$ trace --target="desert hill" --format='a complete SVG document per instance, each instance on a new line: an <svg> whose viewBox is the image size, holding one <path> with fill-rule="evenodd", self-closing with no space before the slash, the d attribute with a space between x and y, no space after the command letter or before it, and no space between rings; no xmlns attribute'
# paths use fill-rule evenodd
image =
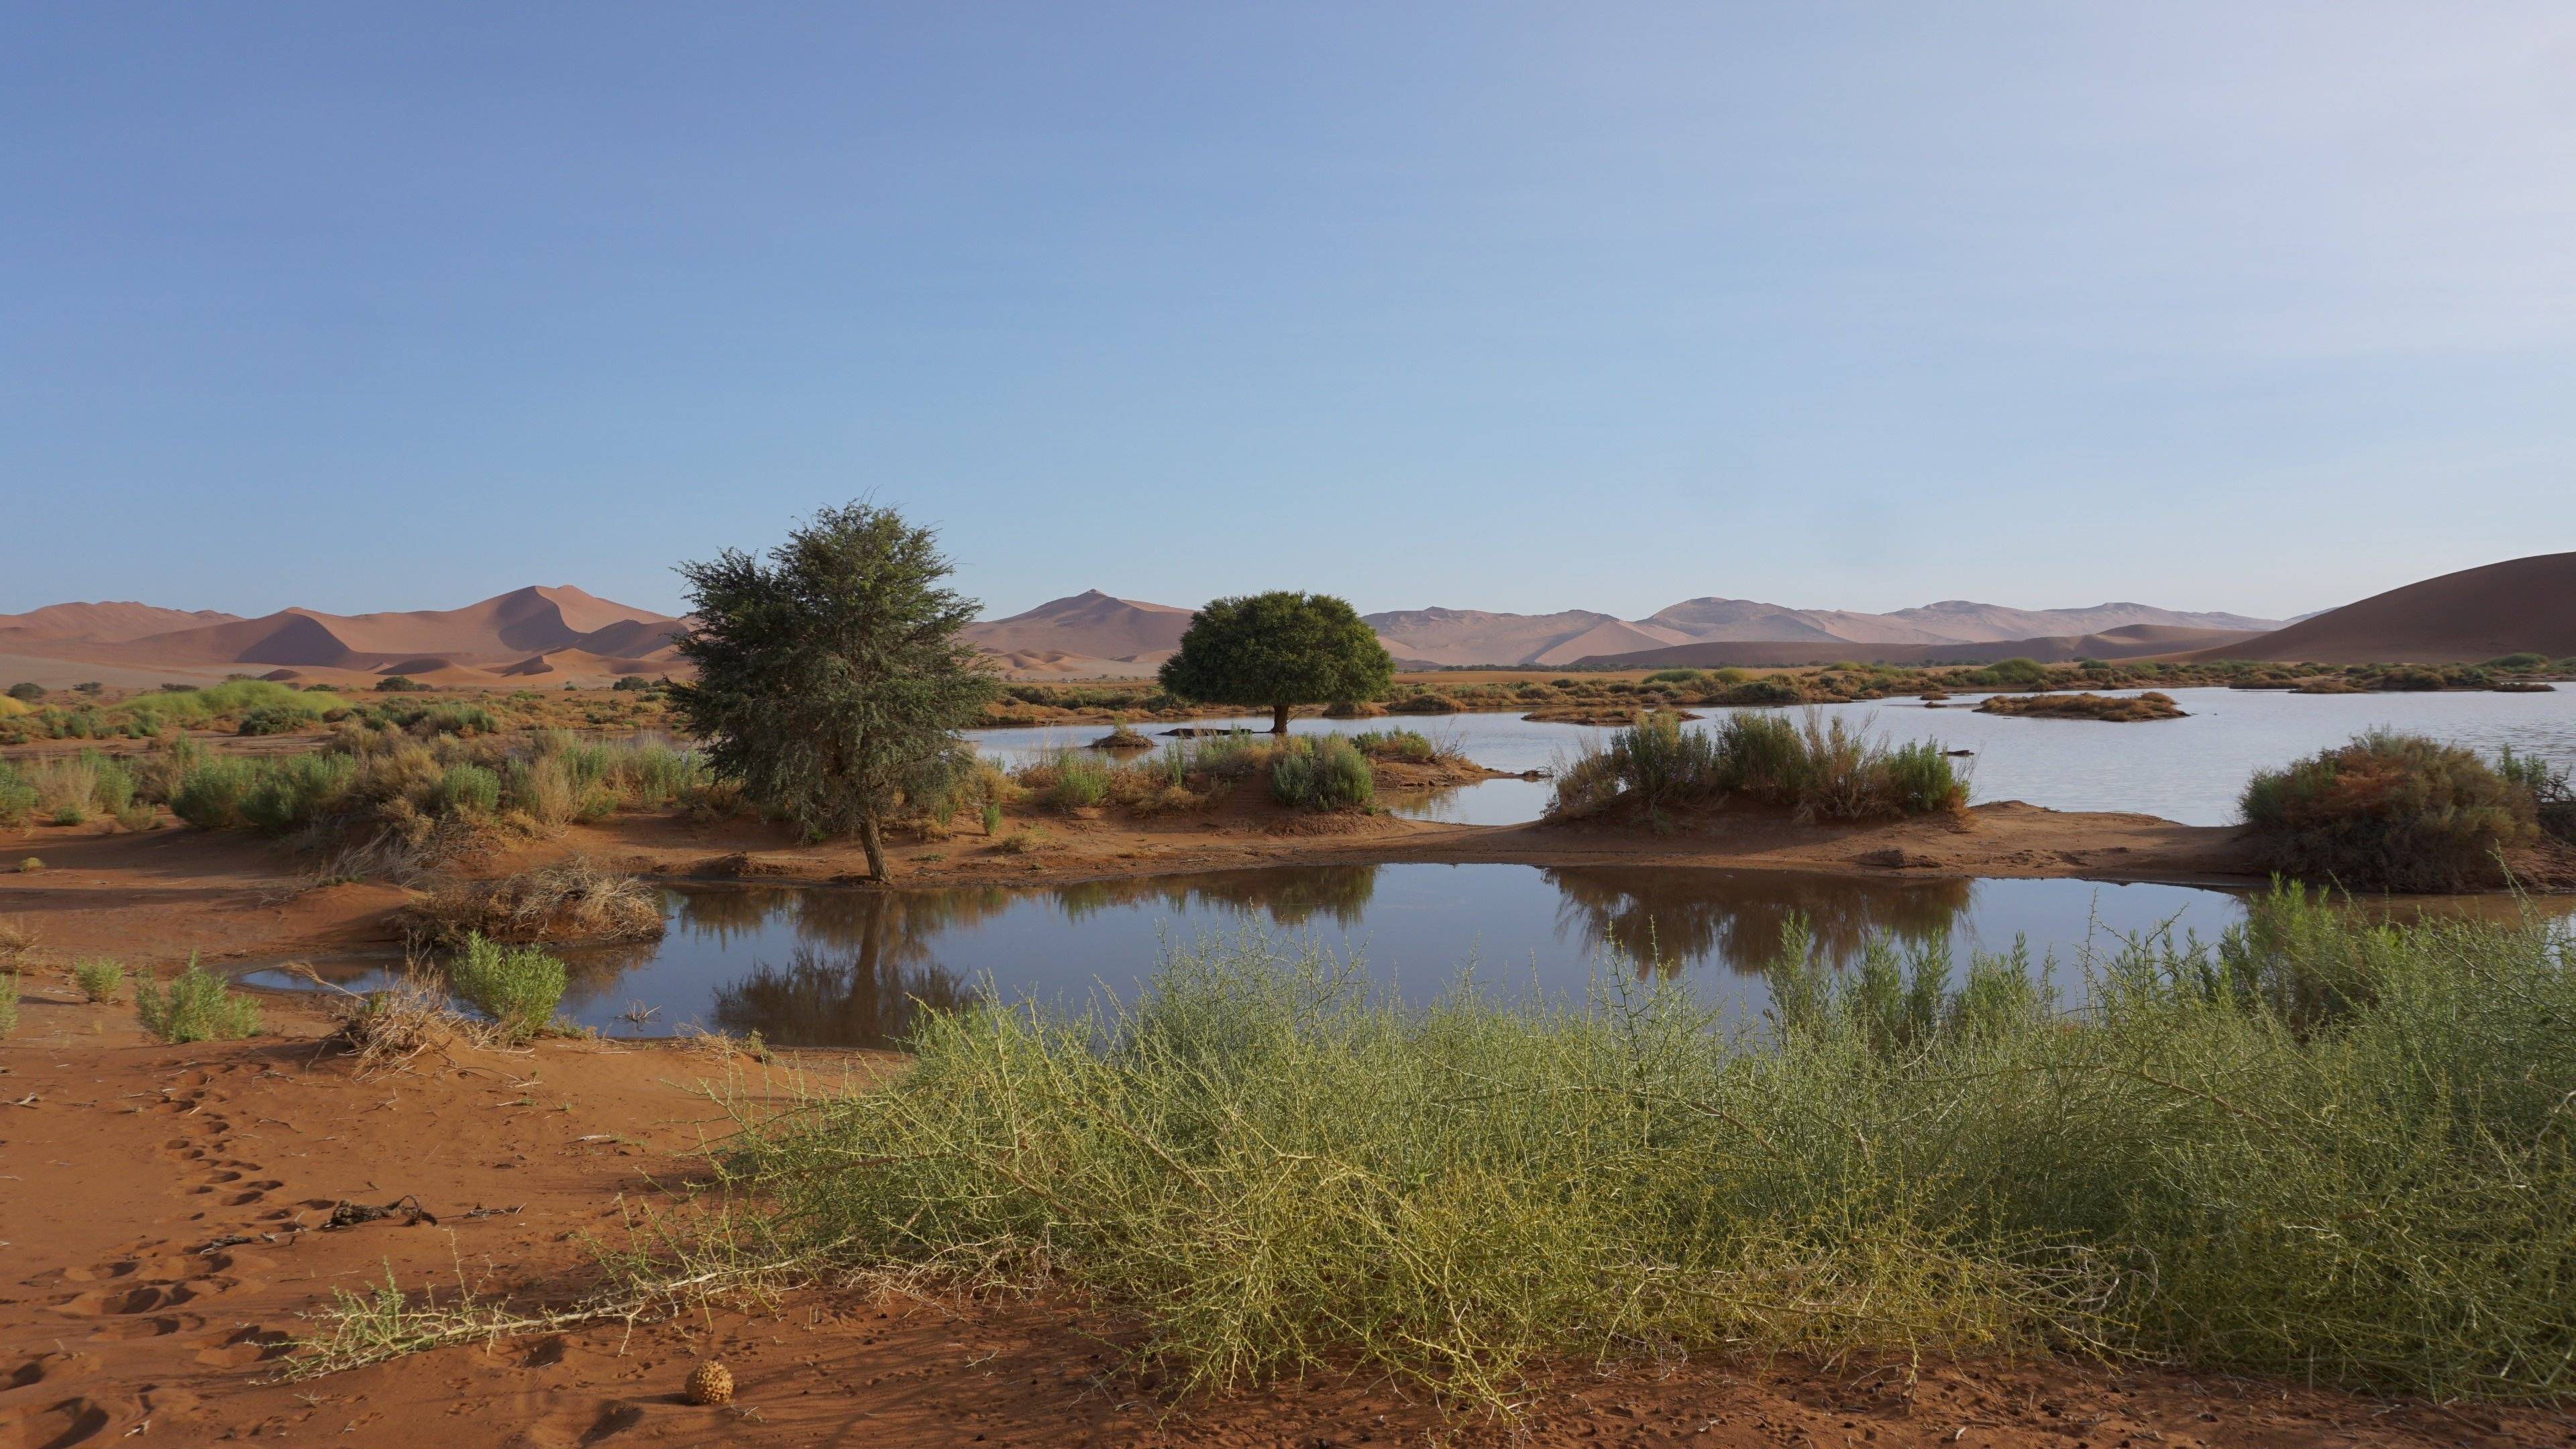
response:
<svg viewBox="0 0 2576 1449"><path fill-rule="evenodd" d="M2468 569L2407 585L2303 620L2247 640L2197 652L2192 659L2228 658L2329 663L2473 663L2524 650L2557 658L2576 655L2576 552L2531 556Z"/></svg>
<svg viewBox="0 0 2576 1449"><path fill-rule="evenodd" d="M2131 625L2090 634L2048 636L1981 642L1872 644L1838 640L1806 641L1713 640L1572 661L1585 668L1633 669L1803 666L1843 661L1905 665L1990 662L2016 657L2051 663L2088 659L2115 660L2160 657L2206 648L2228 657L2242 657L2230 643L2262 637L2257 632L2156 625Z"/></svg>
<svg viewBox="0 0 2576 1449"><path fill-rule="evenodd" d="M336 615L296 607L254 618L123 605L61 605L7 618L40 621L0 632L0 652L16 662L11 675L59 684L90 678L195 680L243 671L305 682L350 683L398 673L425 683L504 684L535 676L584 681L674 670L671 636L685 621L602 599L570 586L529 586L457 609ZM178 626L132 634L135 627L176 620Z"/></svg>
<svg viewBox="0 0 2576 1449"><path fill-rule="evenodd" d="M2135 627L2207 632L2211 640L2279 628L2281 622L2223 613L2189 613L2130 603L2108 603L2087 608L2027 610L1955 600L1885 614L1792 608L1758 601L1709 596L1683 601L1636 622L1587 611L1526 615L1438 609L1364 615L1401 664L1558 666L1608 657L1644 656L1705 643L1814 644L1826 659L1856 657L1852 646L1871 646L1858 657L1895 659L1888 647L1920 646L1933 650L1921 658L1973 657L1935 647L2113 635ZM1724 662L1753 663L1751 656Z"/></svg>
<svg viewBox="0 0 2576 1449"><path fill-rule="evenodd" d="M190 611L158 607L130 601L72 602L43 607L23 614L0 614L0 646L11 640L42 638L70 641L115 642L183 629L236 621L240 616L214 611Z"/></svg>
<svg viewBox="0 0 2576 1449"><path fill-rule="evenodd" d="M1176 648L1196 610L1120 599L1095 589L1045 603L1018 615L969 625L964 636L980 648L1003 656L1018 651L1079 656L1093 660L1144 663L1150 655L1156 660Z"/></svg>

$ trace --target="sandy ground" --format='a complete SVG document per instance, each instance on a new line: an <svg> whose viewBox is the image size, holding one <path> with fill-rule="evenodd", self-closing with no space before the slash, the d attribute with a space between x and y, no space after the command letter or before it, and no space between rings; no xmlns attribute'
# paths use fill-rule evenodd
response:
<svg viewBox="0 0 2576 1449"><path fill-rule="evenodd" d="M2539 1445L2576 1440L2576 1421L2558 1415L2400 1403L2228 1377L2041 1363L1814 1363L1728 1360L1560 1367L1533 1384L1518 1424L1448 1411L1379 1378L1328 1376L1177 1404L1121 1368L1123 1326L1054 1302L947 1302L834 1287L794 1291L766 1312L718 1311L677 1322L606 1326L449 1348L305 1382L281 1377L319 1305L382 1282L560 1301L583 1283L582 1234L619 1239L624 1212L671 1202L724 1120L704 1092L725 1083L752 1103L778 1100L788 1070L674 1047L549 1043L527 1053L464 1053L370 1079L316 1045L325 1024L309 1016L273 1017L270 1035L245 1043L170 1048L140 1037L129 1013L41 983L24 1001L22 1030L0 1056L0 1447L31 1449L119 1442L563 1446L603 1444L1213 1446L1405 1444L1972 1445ZM380 1204L411 1196L438 1221L320 1228L338 1202ZM688 1369L705 1357L725 1362L740 1387L730 1407L691 1407L680 1392ZM882 1058L816 1058L804 1070L878 1070Z"/></svg>

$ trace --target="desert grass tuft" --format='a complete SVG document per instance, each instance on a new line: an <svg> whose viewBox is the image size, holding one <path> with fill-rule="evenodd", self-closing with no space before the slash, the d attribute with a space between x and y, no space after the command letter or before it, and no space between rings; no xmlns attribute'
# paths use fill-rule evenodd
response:
<svg viewBox="0 0 2576 1449"><path fill-rule="evenodd" d="M70 973L74 984L86 1001L93 1003L112 1003L121 996L128 974L122 963L106 958L78 958L71 964Z"/></svg>
<svg viewBox="0 0 2576 1449"><path fill-rule="evenodd" d="M260 1029L258 1005L254 999L231 991L223 977L200 966L192 955L188 966L165 986L146 972L137 972L133 978L138 1017L144 1029L168 1044L237 1039L257 1034Z"/></svg>
<svg viewBox="0 0 2576 1449"><path fill-rule="evenodd" d="M469 934L459 954L447 966L448 981L457 996L492 1019L504 1040L521 1042L550 1028L566 987L567 973L563 961L531 947L506 947L476 934Z"/></svg>

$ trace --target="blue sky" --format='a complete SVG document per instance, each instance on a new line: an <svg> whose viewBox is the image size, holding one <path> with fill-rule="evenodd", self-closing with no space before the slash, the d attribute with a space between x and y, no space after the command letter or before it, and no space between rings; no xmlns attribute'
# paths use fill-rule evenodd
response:
<svg viewBox="0 0 2576 1449"><path fill-rule="evenodd" d="M101 596L236 611L444 607L534 581L675 609L672 560L769 543L816 505L871 494L941 528L966 588L1001 613L1089 586L1172 604L1268 586L1328 589L1363 607L1597 608L1636 616L1700 593L1873 610L1962 596L2035 608L2122 599L2259 613L2307 610L2491 559L2576 547L2576 11L2559 4L1766 5L58 6L0 7L0 611Z"/></svg>

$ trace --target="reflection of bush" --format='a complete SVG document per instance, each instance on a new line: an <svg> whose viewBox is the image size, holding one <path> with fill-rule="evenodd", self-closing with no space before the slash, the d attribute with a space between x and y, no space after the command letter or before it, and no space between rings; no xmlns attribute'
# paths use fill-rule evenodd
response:
<svg viewBox="0 0 2576 1449"><path fill-rule="evenodd" d="M760 962L739 980L715 989L712 1021L723 1030L739 1033L756 1032L773 1045L825 1047L885 1046L907 1036L917 1009L954 1010L971 1003L974 993L950 971L935 965L908 967L865 948L830 957L810 944L797 945L783 968Z"/></svg>
<svg viewBox="0 0 2576 1449"><path fill-rule="evenodd" d="M1371 864L1258 868L1175 876L1082 882L1052 888L1051 894L1070 919L1078 921L1099 911L1160 903L1175 911L1212 905L1244 914L1261 912L1276 926L1303 926L1321 914L1342 926L1358 925L1374 892L1377 868Z"/></svg>
<svg viewBox="0 0 2576 1449"><path fill-rule="evenodd" d="M1670 975L1691 964L1714 960L1744 974L1758 974L1779 952L1782 929L1793 915L1806 918L1820 959L1840 966L1855 962L1870 939L1881 934L1910 944L1944 941L1973 898L1973 882L1962 878L1904 881L1766 873L1734 873L1684 867L1568 867L1545 872L1561 892L1560 925L1579 925L1592 945L1610 947L1640 963L1638 968Z"/></svg>

